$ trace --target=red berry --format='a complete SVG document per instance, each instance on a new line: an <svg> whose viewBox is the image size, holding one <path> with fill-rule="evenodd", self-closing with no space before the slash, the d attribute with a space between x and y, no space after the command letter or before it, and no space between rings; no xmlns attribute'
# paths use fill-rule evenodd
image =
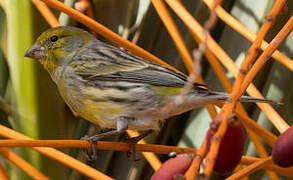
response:
<svg viewBox="0 0 293 180"><path fill-rule="evenodd" d="M228 125L227 130L223 138L222 139L219 150L214 168L214 171L220 174L226 174L232 171L233 171L240 161L244 150L245 140L245 133L243 127L240 123L235 124L237 125ZM208 152L211 142L213 136L213 132L210 128L207 133L207 139L208 137L207 146L207 152Z"/></svg>
<svg viewBox="0 0 293 180"><path fill-rule="evenodd" d="M175 175L180 174L184 174L188 169L191 164L192 160L192 159L191 155L185 154L180 154L175 157L176 158L171 158L162 164L162 165L153 175L151 179L152 180L173 180Z"/></svg>
<svg viewBox="0 0 293 180"><path fill-rule="evenodd" d="M279 136L273 148L272 153L272 158L275 164L276 164L282 167L286 167L293 166L293 126L289 127L284 133Z"/></svg>

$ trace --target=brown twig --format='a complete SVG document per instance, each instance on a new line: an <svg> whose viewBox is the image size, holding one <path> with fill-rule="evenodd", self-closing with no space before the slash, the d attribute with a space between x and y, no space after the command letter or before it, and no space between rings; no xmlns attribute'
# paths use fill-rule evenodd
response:
<svg viewBox="0 0 293 180"><path fill-rule="evenodd" d="M95 19L94 14L93 8L92 5L92 1L90 0L80 0L74 4L75 9L76 9L81 12L85 14L89 17L93 19ZM97 35L95 31L91 30L90 32L93 36L97 37Z"/></svg>
<svg viewBox="0 0 293 180"><path fill-rule="evenodd" d="M1 110L6 114L9 116L12 116L13 112L13 111L10 105L7 103L5 101L1 96L0 98L0 110Z"/></svg>
<svg viewBox="0 0 293 180"><path fill-rule="evenodd" d="M195 63L193 63L193 61L192 57L189 52L188 48L187 48L181 35L180 34L175 22L174 22L163 1L161 0L152 0L152 2L157 12L169 33L175 44L180 54L187 69L189 73L195 72L196 74L196 78L194 79L200 83L204 84L203 80L202 80L200 71L201 71L200 61L195 61ZM175 108L176 108L177 104L183 103L184 95L181 94L186 94L186 92L184 88L183 91L180 95L175 98L175 100L167 104L162 112L166 113L167 114ZM216 113L215 107L212 105L207 105L206 107L208 112L212 118L212 119L215 117Z"/></svg>
<svg viewBox="0 0 293 180"><path fill-rule="evenodd" d="M203 32L204 36L204 41L202 41L199 45L198 49L194 50L193 53L193 65L194 67L192 73L188 76L188 80L184 87L184 89L181 94L182 98L183 97L191 90L193 86L193 82L201 75L201 61L202 57L206 51L207 47L207 41L210 35L210 30L213 28L217 21L217 16L215 11L215 7L216 7L222 3L222 0L215 0L213 3L212 7L210 10L210 14L209 18L204 24Z"/></svg>

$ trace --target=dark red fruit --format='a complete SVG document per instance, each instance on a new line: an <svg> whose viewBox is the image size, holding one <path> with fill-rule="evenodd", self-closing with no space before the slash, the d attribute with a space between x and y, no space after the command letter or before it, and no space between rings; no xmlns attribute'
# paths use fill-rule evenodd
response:
<svg viewBox="0 0 293 180"><path fill-rule="evenodd" d="M293 166L293 126L289 127L284 133L279 136L273 148L272 153L272 158L275 164L276 164L282 167L288 167Z"/></svg>
<svg viewBox="0 0 293 180"><path fill-rule="evenodd" d="M192 160L192 159L191 155L185 154L180 154L175 157L176 158L171 158L162 164L162 165L153 175L151 179L152 180L173 180L175 175L180 174L184 174L188 169L191 164Z"/></svg>
<svg viewBox="0 0 293 180"><path fill-rule="evenodd" d="M234 170L235 168L239 163L244 150L245 140L245 133L243 127L240 123L236 123L238 124L228 125L227 130L223 138L222 139L221 144L219 150L214 168L214 171L220 174L226 174ZM213 132L210 128L207 133L208 142L207 143L207 151L208 153L213 135Z"/></svg>

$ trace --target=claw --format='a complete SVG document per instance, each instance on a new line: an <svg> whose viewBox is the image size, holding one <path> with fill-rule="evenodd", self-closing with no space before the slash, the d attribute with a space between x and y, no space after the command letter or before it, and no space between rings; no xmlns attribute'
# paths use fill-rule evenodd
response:
<svg viewBox="0 0 293 180"><path fill-rule="evenodd" d="M125 139L124 142L128 143L130 146L130 152L127 153L128 159L131 161L136 161L140 160L140 159L136 157L135 145L141 140L145 137L153 132L153 130L148 130L150 131L145 132L142 134L138 136L130 138Z"/></svg>
<svg viewBox="0 0 293 180"><path fill-rule="evenodd" d="M130 150L131 151L127 152L127 156L129 160L135 162L140 160L141 159L137 158L137 155L135 149L135 145L136 145L138 141L136 141L136 140L132 138L129 138L124 141L124 142L128 143L130 146Z"/></svg>
<svg viewBox="0 0 293 180"><path fill-rule="evenodd" d="M97 152L96 145L97 141L94 137L93 139L93 136L90 137L86 135L86 137L85 135L82 139L81 137L82 140L86 140L91 144L91 148L83 149L83 153L84 152L86 157L88 161L93 162L97 160Z"/></svg>

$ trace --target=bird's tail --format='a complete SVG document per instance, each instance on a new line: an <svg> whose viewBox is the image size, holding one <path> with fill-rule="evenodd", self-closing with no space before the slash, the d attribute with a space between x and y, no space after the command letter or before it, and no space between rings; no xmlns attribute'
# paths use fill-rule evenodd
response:
<svg viewBox="0 0 293 180"><path fill-rule="evenodd" d="M263 103L275 104L280 105L284 103L276 102L272 100L257 98L249 96L241 96L239 99L240 102L248 102ZM229 94L220 92L210 91L211 94L217 95L221 95L218 100L223 100L223 101L227 100L227 99L229 96Z"/></svg>

